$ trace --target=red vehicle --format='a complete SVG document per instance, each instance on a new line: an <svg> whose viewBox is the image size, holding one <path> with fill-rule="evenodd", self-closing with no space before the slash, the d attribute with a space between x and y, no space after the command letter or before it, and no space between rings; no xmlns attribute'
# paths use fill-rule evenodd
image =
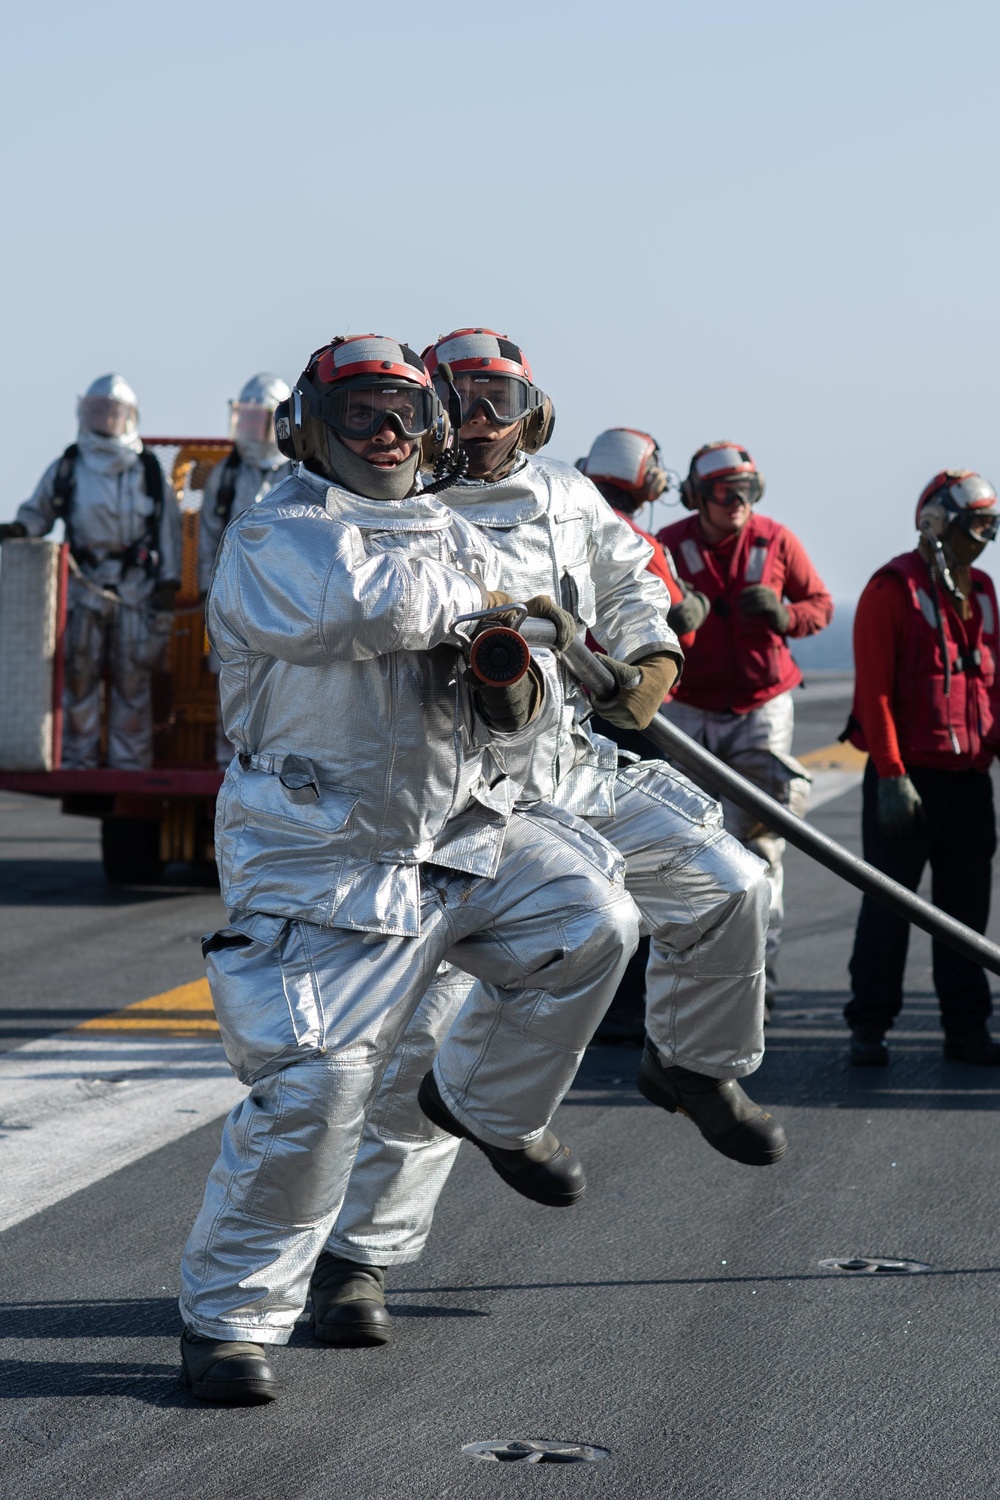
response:
<svg viewBox="0 0 1000 1500"><path fill-rule="evenodd" d="M60 799L64 813L100 818L103 870L110 883L147 884L161 880L166 864L181 863L207 875L214 870L214 809L222 777L215 762L216 677L208 670L208 646L197 584L197 551L200 502L209 471L232 448L228 440L201 438L143 438L144 445L155 452L176 492L182 508L183 540L182 578L166 670L153 674L154 765L145 771L61 769L62 634L64 629L68 547L61 545L52 666L51 770L0 770L0 789Z"/></svg>

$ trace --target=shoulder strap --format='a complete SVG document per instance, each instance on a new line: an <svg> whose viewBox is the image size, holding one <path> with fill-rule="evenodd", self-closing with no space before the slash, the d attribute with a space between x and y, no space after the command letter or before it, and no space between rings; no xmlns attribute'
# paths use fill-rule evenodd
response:
<svg viewBox="0 0 1000 1500"><path fill-rule="evenodd" d="M153 509L147 532L147 545L159 557L160 530L164 503L164 476L162 467L152 450L144 446L138 455L143 471L144 486L147 494L153 501Z"/></svg>
<svg viewBox="0 0 1000 1500"><path fill-rule="evenodd" d="M216 516L224 522L228 524L235 496L236 477L240 462L239 454L234 445L224 461L214 507Z"/></svg>
<svg viewBox="0 0 1000 1500"><path fill-rule="evenodd" d="M78 455L78 445L74 443L67 447L59 460L54 481L54 509L56 518L67 522L72 505L75 488L75 468Z"/></svg>

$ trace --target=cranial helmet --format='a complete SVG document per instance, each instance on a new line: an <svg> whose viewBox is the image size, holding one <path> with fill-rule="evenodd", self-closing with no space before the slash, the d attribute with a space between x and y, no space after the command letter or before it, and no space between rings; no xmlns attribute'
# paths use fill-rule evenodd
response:
<svg viewBox="0 0 1000 1500"><path fill-rule="evenodd" d="M372 334L336 338L313 354L289 397L278 404L274 419L278 449L286 456L302 462L309 468L373 498L400 499L409 492L418 466L431 463L445 452L449 437L448 419L421 358L411 348L392 339ZM414 454L394 471L382 473L349 451L339 439L366 439L374 436L387 422L400 437L417 442Z"/></svg>
<svg viewBox="0 0 1000 1500"><path fill-rule="evenodd" d="M505 427L520 421L524 426L517 446L529 455L537 452L551 439L555 419L552 401L534 383L530 366L521 349L504 335L488 329L463 328L441 337L424 351L424 358L437 392L459 425L464 425L481 407L496 426Z"/></svg>
<svg viewBox="0 0 1000 1500"><path fill-rule="evenodd" d="M992 541L1000 527L1000 510L995 488L974 471L957 469L940 471L923 489L917 503L915 524L922 533L928 532L936 539L941 540L954 522L967 531L974 529L981 540Z"/></svg>
<svg viewBox="0 0 1000 1500"><path fill-rule="evenodd" d="M738 443L722 440L703 446L693 455L687 477L681 484L681 502L687 509L696 510L705 498L706 487L718 481L747 481L747 498L750 504L758 503L764 492L764 479L748 450Z"/></svg>
<svg viewBox="0 0 1000 1500"><path fill-rule="evenodd" d="M230 438L244 459L261 467L272 463L281 457L274 435L273 415L277 406L291 395L290 387L279 377L265 371L253 376L243 387L237 399L230 402Z"/></svg>
<svg viewBox="0 0 1000 1500"><path fill-rule="evenodd" d="M137 431L139 414L136 394L124 378L117 374L107 374L94 380L83 397L77 400L77 417L81 429L105 437L127 439L133 438Z"/></svg>
<svg viewBox="0 0 1000 1500"><path fill-rule="evenodd" d="M638 505L659 498L667 488L668 479L656 440L649 434L636 429L619 427L606 430L595 439L588 455L577 462L577 467L597 485L607 484L632 496Z"/></svg>

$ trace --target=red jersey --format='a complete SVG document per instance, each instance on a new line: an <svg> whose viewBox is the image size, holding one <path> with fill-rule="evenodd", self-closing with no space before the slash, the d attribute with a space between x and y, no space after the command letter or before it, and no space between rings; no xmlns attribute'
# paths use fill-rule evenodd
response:
<svg viewBox="0 0 1000 1500"><path fill-rule="evenodd" d="M786 637L804 637L827 626L833 614L833 601L799 540L785 526L753 512L741 532L714 545L706 540L696 513L661 530L657 538L670 552L681 577L709 599L712 609L687 650L684 672L675 694L677 700L704 710L747 713L801 682L801 674L786 644ZM783 636L761 616L745 615L739 608L739 594L752 583L770 587L788 609L789 625Z"/></svg>
<svg viewBox="0 0 1000 1500"><path fill-rule="evenodd" d="M963 621L943 584L934 589L928 564L919 549L890 560L866 585L858 604L854 622L855 688L851 742L870 753L880 778L904 776L908 764L950 770L987 769L1000 733L1000 705L997 701L998 612L995 593L989 575L972 568L971 618ZM946 691L942 630L950 668Z"/></svg>

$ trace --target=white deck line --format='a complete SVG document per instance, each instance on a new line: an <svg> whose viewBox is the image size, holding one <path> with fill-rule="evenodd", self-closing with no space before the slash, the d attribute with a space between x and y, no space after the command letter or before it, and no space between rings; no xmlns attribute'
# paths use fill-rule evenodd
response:
<svg viewBox="0 0 1000 1500"><path fill-rule="evenodd" d="M11 1227L223 1115L247 1092L231 1073L220 1043L125 1035L113 1037L68 1033L40 1039L0 1055L0 1231Z"/></svg>

